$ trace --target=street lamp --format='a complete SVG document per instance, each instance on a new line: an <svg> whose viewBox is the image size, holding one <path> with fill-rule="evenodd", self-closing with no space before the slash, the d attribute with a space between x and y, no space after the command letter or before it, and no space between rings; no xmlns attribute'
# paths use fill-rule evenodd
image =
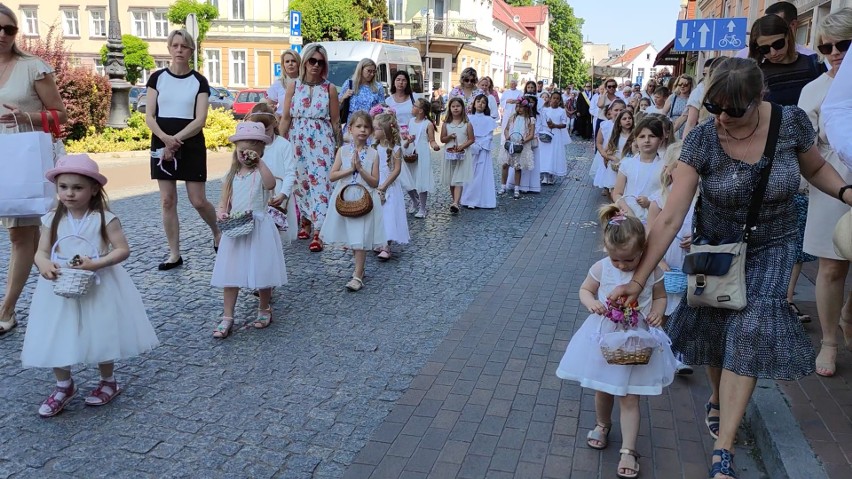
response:
<svg viewBox="0 0 852 479"><path fill-rule="evenodd" d="M109 115L107 126L114 128L125 128L130 115L129 106L129 91L131 86L126 80L126 70L124 62L124 47L122 42L118 11L117 0L109 0L109 27L107 43L107 62L105 66L105 70L109 78L112 92Z"/></svg>

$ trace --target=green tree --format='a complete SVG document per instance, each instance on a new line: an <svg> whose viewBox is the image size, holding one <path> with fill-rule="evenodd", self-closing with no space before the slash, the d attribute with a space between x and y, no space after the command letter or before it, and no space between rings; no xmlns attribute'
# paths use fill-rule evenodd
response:
<svg viewBox="0 0 852 479"><path fill-rule="evenodd" d="M219 14L218 8L206 2L200 2L196 0L176 0L171 6L167 13L167 17L170 23L185 26L187 16L192 13L195 13L197 18L199 33L196 39L196 47L200 53L200 45L204 40L212 22L218 18Z"/></svg>
<svg viewBox="0 0 852 479"><path fill-rule="evenodd" d="M368 18L375 19L379 19L385 22L388 22L388 17L387 2L384 0L352 0L352 5L361 12L358 19L363 20Z"/></svg>
<svg viewBox="0 0 852 479"><path fill-rule="evenodd" d="M583 19L575 17L572 7L564 0L542 0L541 4L547 5L553 19L550 25L549 46L554 50L554 81L560 85L565 85L569 83L580 84L588 78L588 70L584 61L582 51L582 31Z"/></svg>
<svg viewBox="0 0 852 479"><path fill-rule="evenodd" d="M530 6L534 5L534 4L533 0L507 0L507 3L513 6Z"/></svg>
<svg viewBox="0 0 852 479"><path fill-rule="evenodd" d="M361 21L359 9L354 6L350 0L291 0L289 9L302 11L302 33L305 43L320 41L355 40L361 40Z"/></svg>
<svg viewBox="0 0 852 479"><path fill-rule="evenodd" d="M148 48L148 43L137 37L129 34L122 34L122 42L124 46L124 59L126 70L126 78L129 83L135 84L141 76L143 70L149 70L156 67L154 59L149 53ZM103 45L100 51L101 61L106 65L108 51L106 45Z"/></svg>

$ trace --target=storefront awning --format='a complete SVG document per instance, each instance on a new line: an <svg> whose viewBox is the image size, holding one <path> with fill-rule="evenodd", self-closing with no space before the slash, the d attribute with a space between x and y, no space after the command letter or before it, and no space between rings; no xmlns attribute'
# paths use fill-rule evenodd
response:
<svg viewBox="0 0 852 479"><path fill-rule="evenodd" d="M654 66L663 65L670 65L672 66L679 65L681 61L687 59L688 52L684 51L673 51L675 41L674 39L666 45L658 54L654 62Z"/></svg>
<svg viewBox="0 0 852 479"><path fill-rule="evenodd" d="M593 71L595 77L631 77L631 69L622 67L599 66L595 66Z"/></svg>

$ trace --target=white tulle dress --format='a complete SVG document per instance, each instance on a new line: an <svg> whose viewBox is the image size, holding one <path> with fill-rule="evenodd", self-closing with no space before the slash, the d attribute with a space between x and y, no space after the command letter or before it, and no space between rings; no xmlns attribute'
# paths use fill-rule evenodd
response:
<svg viewBox="0 0 852 479"><path fill-rule="evenodd" d="M399 176L387 189L386 194L386 201L382 206L383 222L387 240L395 242L399 244L406 244L410 241L410 237L405 206L404 193L400 183ZM387 147L378 146L377 150L380 163L380 177L379 184L382 185L391 174L391 169L388 163ZM396 146L393 150L394 153L399 153L401 162L401 146Z"/></svg>
<svg viewBox="0 0 852 479"><path fill-rule="evenodd" d="M130 358L151 350L160 343L148 318L141 296L124 267L119 264L97 270L97 281L86 294L77 298L64 298L53 293L54 282L40 276L33 295L21 357L23 367L64 367L79 364L94 364ZM93 257L106 255L110 249L101 237L101 217L99 212L91 212L79 220L64 218L58 223L57 236L60 241L54 261L64 267L76 255ZM55 213L49 213L42 218L42 225L49 228ZM117 219L111 212L104 212L104 219L107 224Z"/></svg>
<svg viewBox="0 0 852 479"><path fill-rule="evenodd" d="M231 213L252 211L254 222L253 230L248 234L237 237L222 236L212 274L211 285L219 288L230 287L260 289L276 287L287 283L286 267L280 235L272 218L267 213L267 204L270 192L263 189L260 171L256 169L244 176L235 175L232 186Z"/></svg>
<svg viewBox="0 0 852 479"><path fill-rule="evenodd" d="M532 149L532 160L530 169L521 168L521 178L518 187L521 192L530 193L541 193L541 159L540 148L536 147ZM507 189L511 191L514 187L514 176L516 169L510 166L508 170ZM542 129L541 118L543 117L539 114L536 118L535 134L537 135ZM533 145L537 143L533 141L529 143Z"/></svg>
<svg viewBox="0 0 852 479"><path fill-rule="evenodd" d="M573 336L557 369L556 374L560 378L579 382L581 386L617 396L623 396L628 394L645 395L658 395L662 393L662 389L673 381L676 365L676 361L671 350L668 338L660 328L653 328L655 337L659 337L661 343L654 351L647 365L612 365L607 363L602 353L598 342L601 331L606 333L611 324L610 320L601 315L591 314ZM605 304L608 295L615 287L630 282L634 272L625 272L617 269L607 257L594 264L588 273L599 282L598 299ZM657 268L652 279L648 281L638 300L641 312L646 316L651 310L653 285L663 279L662 272Z"/></svg>

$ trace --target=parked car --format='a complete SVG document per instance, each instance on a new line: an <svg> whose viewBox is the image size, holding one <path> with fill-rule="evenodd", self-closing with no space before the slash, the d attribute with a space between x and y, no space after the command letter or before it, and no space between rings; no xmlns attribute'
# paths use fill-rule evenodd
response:
<svg viewBox="0 0 852 479"><path fill-rule="evenodd" d="M138 111L142 113L146 113L147 96L146 92L142 92L138 98L137 97L136 107L136 111Z"/></svg>
<svg viewBox="0 0 852 479"><path fill-rule="evenodd" d="M242 91L241 90L233 104L233 113L235 118L242 119L247 115L256 104L264 101L266 96L264 89L247 89Z"/></svg>
<svg viewBox="0 0 852 479"><path fill-rule="evenodd" d="M135 111L137 109L137 105L138 99L146 93L148 87L140 86L132 86L129 92L130 107L131 111Z"/></svg>
<svg viewBox="0 0 852 479"><path fill-rule="evenodd" d="M234 102L227 91L223 89L219 89L215 87L210 87L209 102L211 108L216 109L223 109L227 111L232 111ZM145 113L146 111L147 99L147 95L144 91L137 100L136 110Z"/></svg>

